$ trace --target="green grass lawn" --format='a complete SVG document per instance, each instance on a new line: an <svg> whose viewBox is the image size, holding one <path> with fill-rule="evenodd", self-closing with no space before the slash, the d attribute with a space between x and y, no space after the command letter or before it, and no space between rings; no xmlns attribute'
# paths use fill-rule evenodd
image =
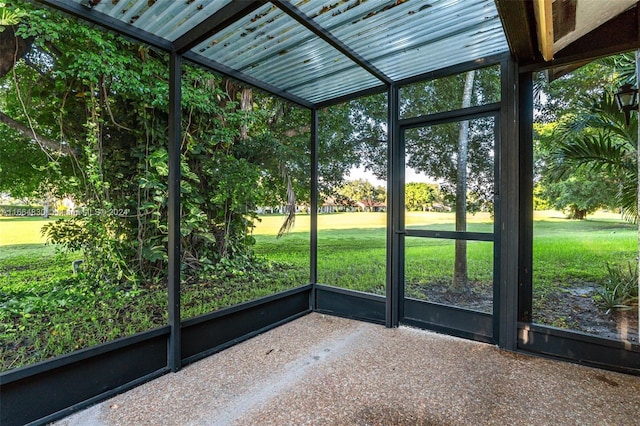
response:
<svg viewBox="0 0 640 426"><path fill-rule="evenodd" d="M386 271L386 213L344 213L324 214L318 215L318 282L339 287L381 294L385 293ZM309 269L309 243L310 215L299 215L291 233L279 239L276 236L283 219L280 215L263 216L254 231L257 243L256 248L257 253L270 259L292 263ZM450 250L442 250L443 245L452 244L444 240L430 240L415 238L407 238L408 256L406 265L408 281L418 281L451 274L445 266L449 264ZM449 229L454 219L453 213L417 212L408 212L405 218L407 226L414 229L425 228L438 230ZM469 230L488 232L492 232L492 219L487 212L469 217ZM492 244L475 245L470 242L470 258L492 256ZM492 279L487 273L483 272L484 279ZM485 252L476 257L475 252Z"/></svg>
<svg viewBox="0 0 640 426"><path fill-rule="evenodd" d="M0 262L4 261L21 263L44 256L48 257L55 254L55 247L45 244L45 240L40 231L41 227L51 221L36 217L14 218L0 217Z"/></svg>
<svg viewBox="0 0 640 426"><path fill-rule="evenodd" d="M565 220L559 212L536 212L534 226L534 271L537 288L543 289L549 286L567 286L576 281L597 282L605 277L607 263L623 263L635 260L637 243L635 226L621 221L617 214L601 213L585 221ZM318 215L318 266L319 282L359 290L383 294L385 279L386 255L386 213L338 213ZM39 230L47 221L40 218L0 218L0 267L11 270L10 277L4 276L3 285L16 285L28 277L28 272L21 272L18 266L39 259L40 270L38 274L40 280L61 270L70 271L70 258L56 258L55 247L46 244ZM276 237L284 216L276 215L262 216L254 231L257 243L255 249L256 253L271 260L287 263L297 268L301 277L308 277L310 215L297 215L294 227L289 234L281 238ZM407 282L446 280L451 276L452 241L406 237L407 252L406 267ZM491 280L493 243L469 242L469 261L472 274L481 280ZM410 212L406 214L406 225L412 228L441 229L453 223L453 213L432 213ZM486 232L491 232L493 221L487 213L470 216L471 225ZM64 261L64 265L56 269Z"/></svg>
<svg viewBox="0 0 640 426"><path fill-rule="evenodd" d="M621 264L634 261L637 255L637 229L635 225L623 222L617 214L600 212L584 221L566 220L559 211L536 212L534 224L534 278L537 291L544 292L548 287L568 286L581 281L594 283L606 279L606 263ZM386 260L386 215L382 213L339 213L318 216L318 278L321 283L380 294L384 293ZM308 268L309 250L309 215L298 215L293 232L280 239L275 238L283 216L264 216L255 229L256 252L271 259L288 262ZM407 237L405 241L407 257L405 264L407 283L446 281L452 279L453 261L453 242L446 240ZM492 262L493 244L485 242L468 242L470 278L482 281L492 281ZM409 212L406 216L407 226L416 229L447 229L454 220L453 213L433 213ZM485 232L492 232L493 221L488 213L470 216L471 228Z"/></svg>
<svg viewBox="0 0 640 426"><path fill-rule="evenodd" d="M6 217L0 217L0 246L15 245L43 244L46 242L41 233L42 226L53 221L37 217L22 217L18 218Z"/></svg>
<svg viewBox="0 0 640 426"><path fill-rule="evenodd" d="M0 371L155 327L166 323L166 293L164 287L110 290L99 284L80 284L72 277L71 262L78 254L56 254L55 246L46 245L39 229L48 221L38 218L0 219ZM565 220L558 212L536 212L534 226L534 299L542 299L548 292L576 285L592 285L606 279L606 262L618 264L635 261L637 253L637 227L623 222L615 214L601 213L584 221ZM266 295L309 282L310 215L301 214L296 217L295 226L289 234L281 238L276 237L284 217L279 215L263 216L254 229L256 254L280 265L275 272L258 270L220 278L209 283L195 283L182 286L182 317L186 318ZM318 215L318 283L384 295L386 275L386 213L340 213ZM452 279L454 242L448 240L407 237L405 268L407 296L420 297L420 289L430 285L447 285ZM493 242L468 242L469 279L477 285L490 288L493 277ZM407 227L419 229L451 229L453 213L412 213L405 216ZM494 221L487 213L469 217L470 229L491 233Z"/></svg>
<svg viewBox="0 0 640 426"><path fill-rule="evenodd" d="M638 250L638 231L636 225L620 221L620 215L601 213L585 221L565 220L556 211L537 214L534 223L534 280L541 291L550 286L568 287L577 282L596 283L605 279L607 275L606 264L623 264L636 261Z"/></svg>

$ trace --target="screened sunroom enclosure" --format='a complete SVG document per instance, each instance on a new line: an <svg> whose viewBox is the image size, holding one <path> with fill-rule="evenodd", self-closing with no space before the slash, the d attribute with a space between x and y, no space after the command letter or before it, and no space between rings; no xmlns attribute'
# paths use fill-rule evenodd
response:
<svg viewBox="0 0 640 426"><path fill-rule="evenodd" d="M591 59L640 47L637 2L619 2L616 10L557 51L553 60L541 57L534 2L505 0L361 1L251 1L209 0L178 2L171 0L41 0L43 7L55 8L170 54L168 246L168 323L159 328L33 365L2 373L1 423L47 422L224 349L240 341L314 311L392 326L409 325L497 345L506 350L527 352L630 373L640 374L640 347L636 341L607 339L532 322L533 190L533 72L549 69L555 73ZM296 288L187 320L181 318L180 293L180 207L181 83L181 65L187 61L284 99L310 111L311 181L309 280ZM319 111L342 102L376 94L386 98L386 238L384 295L340 288L324 280L318 256L319 218L319 162L324 161L318 147ZM484 208L491 212L491 222L480 227L446 228L430 223L409 223L405 209L407 177L418 158L429 156L443 140L457 136L463 126L474 128L482 158L472 159L465 185L485 189ZM419 248L435 241L452 269L457 246L467 249L466 270L490 283L482 288L483 305L423 294L420 279L413 276L413 267L433 268ZM454 109L408 112L403 94L417 84L472 72L496 75L496 91L482 101ZM456 150L442 158L450 159L462 155ZM65 386L64 393L52 392Z"/></svg>

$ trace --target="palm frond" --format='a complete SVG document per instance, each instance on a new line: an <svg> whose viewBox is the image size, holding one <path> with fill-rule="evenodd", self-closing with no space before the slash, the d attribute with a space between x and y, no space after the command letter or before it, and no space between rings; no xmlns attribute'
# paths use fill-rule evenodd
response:
<svg viewBox="0 0 640 426"><path fill-rule="evenodd" d="M634 162L630 160L628 147L612 138L610 133L601 131L596 134L586 135L572 139L563 140L559 145L555 153L556 167L564 172L574 167L586 166L596 171L605 171L611 173L616 173L620 171L630 171L635 170L635 166Z"/></svg>
<svg viewBox="0 0 640 426"><path fill-rule="evenodd" d="M595 123L600 126L593 126L609 131L634 147L637 139L637 129L638 124L637 115L631 117L629 125L626 124L623 113L621 113L616 102L613 94L606 92L592 105L592 110L601 120Z"/></svg>
<svg viewBox="0 0 640 426"><path fill-rule="evenodd" d="M620 208L621 208L623 218L629 222L636 223L638 219L638 177L637 173L627 173L620 186L617 196Z"/></svg>
<svg viewBox="0 0 640 426"><path fill-rule="evenodd" d="M636 85L636 63L635 52L627 52L627 53L613 57L614 65L616 69L619 73L619 83L622 84L628 83L629 84Z"/></svg>
<svg viewBox="0 0 640 426"><path fill-rule="evenodd" d="M577 114L570 120L565 120L556 130L555 134L560 140L564 140L574 138L576 134L582 133L591 129L599 129L604 130L614 135L624 141L635 146L637 136L637 118L634 114L631 118L630 126L627 126L623 114L619 111L613 94L606 92L598 97L586 97L581 100L577 108Z"/></svg>

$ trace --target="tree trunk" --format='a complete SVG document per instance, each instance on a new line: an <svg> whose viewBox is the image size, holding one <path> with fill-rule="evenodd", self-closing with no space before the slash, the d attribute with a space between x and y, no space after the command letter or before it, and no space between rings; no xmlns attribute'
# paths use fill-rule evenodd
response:
<svg viewBox="0 0 640 426"><path fill-rule="evenodd" d="M24 39L15 36L14 27L7 27L4 31L0 32L0 78L1 78L11 71L16 61L22 58L31 48L33 42L33 38Z"/></svg>
<svg viewBox="0 0 640 426"><path fill-rule="evenodd" d="M456 194L456 210L455 214L456 224L455 229L459 232L466 232L466 216L467 212L466 203L467 181L467 164L468 150L469 128L469 121L462 121L460 125L458 140L457 171ZM467 262L467 245L466 240L455 240L455 254L454 275L451 290L460 293L469 291L468 283ZM470 107L475 71L469 71L466 75L462 104L462 108L466 108Z"/></svg>
<svg viewBox="0 0 640 426"><path fill-rule="evenodd" d="M5 112L0 111L0 122L15 130L25 137L37 142L41 148L54 152L70 153L74 151L66 144L49 139L37 133L31 128L15 120L4 113Z"/></svg>
<svg viewBox="0 0 640 426"><path fill-rule="evenodd" d="M16 36L13 27L6 27L4 31L0 32L0 78L2 78L12 70L16 62L24 57L31 49L34 39L33 37L25 39ZM14 129L24 136L35 141L43 148L56 152L60 152L71 153L69 146L49 139L37 133L31 128L17 121L0 111L0 122Z"/></svg>

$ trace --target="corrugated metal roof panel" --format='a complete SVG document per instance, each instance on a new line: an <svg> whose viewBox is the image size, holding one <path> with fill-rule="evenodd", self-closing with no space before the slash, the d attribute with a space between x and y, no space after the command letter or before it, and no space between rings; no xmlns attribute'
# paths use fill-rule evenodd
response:
<svg viewBox="0 0 640 426"><path fill-rule="evenodd" d="M330 76L320 78L316 80L310 80L296 87L289 88L288 91L293 94L314 103L318 103L335 98L341 97L349 94L379 86L381 83L367 72L357 66L357 68L347 69Z"/></svg>
<svg viewBox="0 0 640 426"><path fill-rule="evenodd" d="M223 31L214 35L191 50L197 53L238 70L247 62L247 58L253 55L272 55L284 49L287 43L296 44L296 39L291 39L295 34L297 25L272 4L268 3L256 10L252 15L244 17Z"/></svg>
<svg viewBox="0 0 640 426"><path fill-rule="evenodd" d="M98 12L104 13L112 17L170 41L174 41L211 15L212 15L233 0L109 0L96 1L92 9ZM88 0L73 0L77 3L85 5Z"/></svg>
<svg viewBox="0 0 640 426"><path fill-rule="evenodd" d="M314 103L322 102L379 86L383 83L366 69L366 63L392 80L400 80L465 62L508 51L508 47L497 11L493 0L333 0L293 0L288 1L307 17L309 25L319 26L354 53L353 59L365 64L363 68L327 42L273 4L266 3L193 48L192 52L278 89ZM92 0L94 10L167 40L174 41L233 1L230 0ZM72 0L86 5L90 0Z"/></svg>
<svg viewBox="0 0 640 426"><path fill-rule="evenodd" d="M375 78L326 42L320 39L283 12L269 3L260 8L253 14L240 20L225 30L211 37L193 49L194 52L277 87L285 91L316 102L347 94L353 91L353 87L364 89L377 86L381 83Z"/></svg>
<svg viewBox="0 0 640 426"><path fill-rule="evenodd" d="M450 39L442 40L424 47L417 48L410 52L403 52L391 58L387 57L375 61L377 66L393 78L399 80L443 68L504 52L504 41L495 39L495 34L488 32L479 44L477 39L470 39L463 34Z"/></svg>
<svg viewBox="0 0 640 426"><path fill-rule="evenodd" d="M402 1L394 0L351 1L337 2L328 7L323 0L298 1L299 7L327 30L376 67L395 80L401 79L501 52L509 51L495 4L492 0L408 0Z"/></svg>

